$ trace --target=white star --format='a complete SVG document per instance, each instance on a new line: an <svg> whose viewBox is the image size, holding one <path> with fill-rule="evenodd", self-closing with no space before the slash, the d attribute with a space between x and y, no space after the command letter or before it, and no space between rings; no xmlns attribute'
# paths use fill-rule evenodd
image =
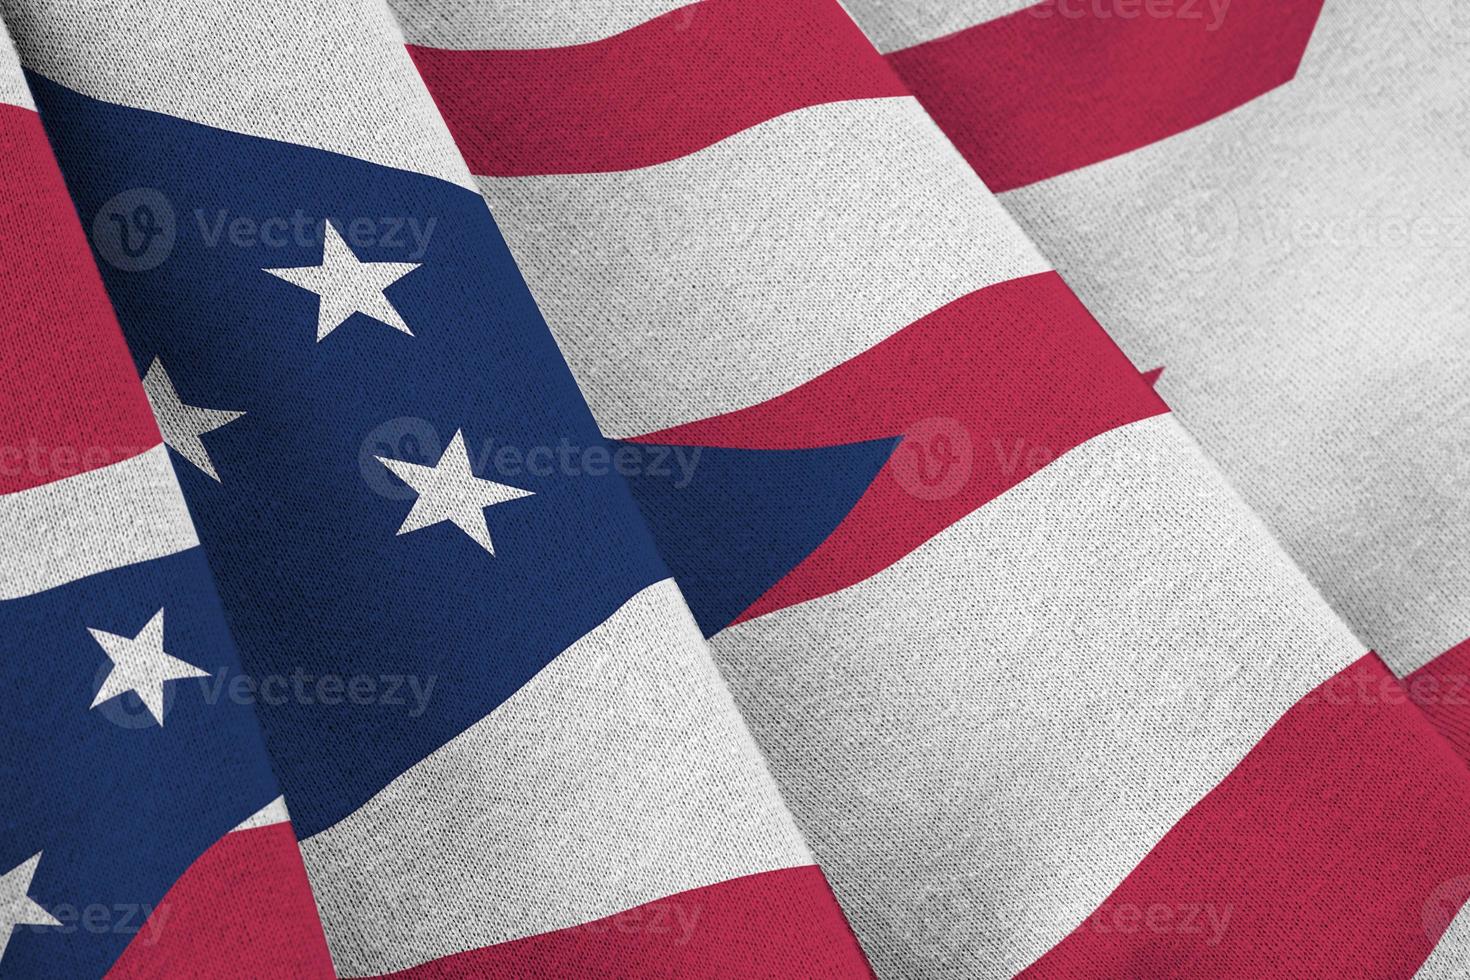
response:
<svg viewBox="0 0 1470 980"><path fill-rule="evenodd" d="M384 294L383 289L420 266L414 263L386 262L364 262L358 259L330 221L324 223L323 258L318 266L264 269L269 273L319 295L320 299L317 328L318 343L355 313L361 312L411 336L412 332Z"/></svg>
<svg viewBox="0 0 1470 980"><path fill-rule="evenodd" d="M459 430L433 467L382 457L375 457L419 496L397 533L401 535L444 521L452 522L493 555L494 549L483 511L485 507L533 495L531 492L477 477L472 472L463 433Z"/></svg>
<svg viewBox="0 0 1470 980"><path fill-rule="evenodd" d="M147 397L163 436L165 443L206 474L219 482L220 478L202 442L201 436L243 416L245 412L202 408L184 404L160 360L155 357L143 381Z"/></svg>
<svg viewBox="0 0 1470 980"><path fill-rule="evenodd" d="M4 956L14 927L19 925L62 926L60 922L27 895L42 854L39 852L0 878L0 961Z"/></svg>
<svg viewBox="0 0 1470 980"><path fill-rule="evenodd" d="M163 684L169 681L210 676L207 672L167 654L163 649L163 611L162 607L134 638L129 638L89 627L89 632L102 648L114 665L92 703L92 708L129 691L135 692L159 725L163 726Z"/></svg>

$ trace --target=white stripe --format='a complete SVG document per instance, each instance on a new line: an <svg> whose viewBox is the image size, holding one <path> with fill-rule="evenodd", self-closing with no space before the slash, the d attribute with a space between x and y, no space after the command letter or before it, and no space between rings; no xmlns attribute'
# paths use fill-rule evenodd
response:
<svg viewBox="0 0 1470 980"><path fill-rule="evenodd" d="M164 447L160 445L124 461L0 497L0 600L37 593L90 575L181 552L199 543Z"/></svg>
<svg viewBox="0 0 1470 980"><path fill-rule="evenodd" d="M0 0L22 59L29 68L65 86L105 101L160 112L227 130L324 149L470 186L465 166L404 47L401 32L381 0L314 0L310 3L260 2L174 4L145 0L117 0L102 5L88 0Z"/></svg>
<svg viewBox="0 0 1470 980"><path fill-rule="evenodd" d="M31 109L35 108L27 85L22 74L20 62L15 52L4 23L0 20L0 102Z"/></svg>
<svg viewBox="0 0 1470 980"><path fill-rule="evenodd" d="M237 831L246 830L288 822L290 819L288 810L283 797L278 797L260 810L253 814L233 829Z"/></svg>
<svg viewBox="0 0 1470 980"><path fill-rule="evenodd" d="M1465 179L1470 113L1465 111L1465 59L1470 50L1470 4L1437 0L1413 6L1413 17L1386 17L1376 5L1328 3L1296 80L1212 122L1134 152L1002 196L1077 293L1139 367L1165 366L1159 389L1340 615L1402 675L1470 637L1470 275L1470 183Z"/></svg>
<svg viewBox="0 0 1470 980"><path fill-rule="evenodd" d="M886 53L905 48L999 18L1037 4L1039 0L938 0L934 2L919 2L915 0L842 0L843 5L862 28L879 51ZM1078 0L1075 9L1084 11L1088 9Z"/></svg>
<svg viewBox="0 0 1470 980"><path fill-rule="evenodd" d="M789 113L676 161L627 172L511 178L480 178L481 187L605 434L634 435L760 403L840 364L929 312L970 291L1049 268L911 97L833 103Z"/></svg>
<svg viewBox="0 0 1470 980"><path fill-rule="evenodd" d="M709 658L709 653L673 582L665 580L646 589L563 653L495 711L406 772L346 819L302 843L336 967L345 976L384 973L463 951L591 921L670 894L757 872L811 864L812 860ZM362 916L364 908L394 910L394 914Z"/></svg>
<svg viewBox="0 0 1470 980"><path fill-rule="evenodd" d="M688 0L476 0L390 0L410 43L432 47L466 50L524 49L559 47L596 41L623 32L664 13L691 4ZM690 23L699 15L696 3L678 23Z"/></svg>
<svg viewBox="0 0 1470 980"><path fill-rule="evenodd" d="M1364 653L1169 415L1115 429L1070 452L878 575L841 592L728 629L712 642L721 669L879 975L1009 977L1054 945L1090 913L1183 814L1228 773L1280 715L1311 689Z"/></svg>
<svg viewBox="0 0 1470 980"><path fill-rule="evenodd" d="M1415 974L1415 980L1461 980L1470 975L1470 905L1462 905L1440 936L1430 955ZM1443 907L1444 903L1459 901L1470 891L1470 877L1460 876L1446 880L1427 900L1423 912L1426 932L1443 923L1443 919L1434 920L1449 911Z"/></svg>

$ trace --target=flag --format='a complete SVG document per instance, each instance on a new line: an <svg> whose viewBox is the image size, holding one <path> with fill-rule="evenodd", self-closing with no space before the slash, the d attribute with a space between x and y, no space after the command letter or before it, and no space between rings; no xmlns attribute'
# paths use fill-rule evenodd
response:
<svg viewBox="0 0 1470 980"><path fill-rule="evenodd" d="M347 2L304 10L245 6L176 20L166 11L45 5L12 13L31 87L94 245L135 368L152 405L199 536L242 667L209 664L242 720L256 714L289 807L337 975L851 976L866 973L863 957L732 702L538 313L382 5ZM87 621L128 636L153 627L120 616ZM179 752L199 752L185 726L155 734ZM237 975L304 975L287 959ZM51 885L47 898L89 894L80 868L67 891ZM25 933L16 955L43 953ZM161 446L147 458L167 470Z"/></svg>
<svg viewBox="0 0 1470 980"><path fill-rule="evenodd" d="M1361 37L1319 4L1194 3L1113 18L1113 5L728 0L463 5L437 0L258 2L201 10L69 0L2 0L18 57L0 62L4 250L20 273L6 280L5 545L0 614L10 618L0 894L0 976L804 977L1453 977L1465 972L1470 787L1453 714L1427 696L1413 657L1453 643L1455 609L1398 619L1343 600L1339 575L1452 597L1454 579L1405 549L1422 581L1365 560L1351 573L1326 558L1367 513L1294 525L1282 515L1372 456L1380 431L1315 445L1326 402L1289 413L1251 386L1329 337L1306 330L1285 343L1252 303L1309 309L1304 264L1272 266L1262 296L1220 304L1258 333L1232 332L1171 293L1135 225L1155 222L1178 165L1100 180L1301 88L1316 50L1356 67ZM1209 139L1189 177L1228 173L1249 194L1302 206L1301 181L1241 155L1289 149L1246 128ZM1234 257L1211 269L1210 195L1183 228L1195 289L1222 290ZM1299 474L1252 478L1248 425L1279 438L1266 460L1309 459ZM1437 536L1444 512L1413 507L1394 533ZM1315 108L1320 154L1343 124ZM1045 196L1068 179L1101 181L1074 198ZM1332 363L1371 379L1358 351Z"/></svg>
<svg viewBox="0 0 1470 980"><path fill-rule="evenodd" d="M1470 30L1463 4L1434 2L1370 11L1322 1L1157 4L1145 17L1094 16L1084 3L1000 4L932 19L934 4L853 2L849 7L958 148L1137 364L1166 367L1158 387L1333 607L1402 677L1462 683L1470 625L1470 572L1464 563L1468 460L1463 439L1470 408L1464 394L1467 287L1458 272L1470 235L1463 171L1463 61ZM1422 701L1464 751L1465 714L1435 695Z"/></svg>
<svg viewBox="0 0 1470 980"><path fill-rule="evenodd" d="M700 449L702 468L681 492L633 478L633 488L795 813L880 976L1128 975L1401 975L1425 959L1448 919L1422 921L1427 898L1460 880L1433 825L1412 826L1401 800L1436 795L1452 823L1464 808L1463 770L1387 671L1271 537L978 177L973 144L1004 158L1029 139L1079 159L1108 145L1084 145L1074 117L1111 139L1120 129L1090 101L1089 66L1114 85L1097 97L1142 133L1160 122L1133 76L1196 56L1166 35L1146 66L1082 42L1055 51L1056 118L1016 113L1014 138L990 141L986 115L963 116L971 140L958 137L899 52L885 58L834 2L611 4L473 12L433 0L394 0L414 55L605 432L636 444ZM1206 89L1185 124L1289 71L1312 20L1292 7L1270 19L1241 11L1225 37L1262 67ZM986 18L987 5L853 4L853 12L884 49ZM1005 60L964 50L939 64L1007 78L1030 70L1019 43ZM993 111L1012 93L953 83L957 117L979 100ZM1362 886L1388 865L1419 868L1362 905ZM1106 255L1095 261L1122 294L1150 272L1144 261L1120 272ZM1147 909L1164 910L1173 927L1129 927ZM1088 211L1074 225L1129 229ZM1063 11L1035 31L1071 26Z"/></svg>
<svg viewBox="0 0 1470 980"><path fill-rule="evenodd" d="M301 859L252 708L223 696L224 686L241 668L202 547L8 39L0 28L0 252L10 272L0 280L3 454L0 464L0 626L7 644L0 693L0 802L0 972L15 977L234 975L326 975L331 966Z"/></svg>

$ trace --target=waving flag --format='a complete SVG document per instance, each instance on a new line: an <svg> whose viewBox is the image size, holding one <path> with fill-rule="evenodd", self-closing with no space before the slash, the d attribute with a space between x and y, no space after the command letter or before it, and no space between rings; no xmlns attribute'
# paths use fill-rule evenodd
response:
<svg viewBox="0 0 1470 980"><path fill-rule="evenodd" d="M412 51L605 432L636 444L700 449L701 469L680 492L633 477L634 490L780 783L879 974L891 976L1122 975L1407 975L1426 957L1448 920L1421 921L1427 899L1462 873L1438 827L1464 819L1464 768L1273 542L932 123L836 3L566 4L538 11L396 0ZM1388 865L1414 868L1364 906L1362 883ZM1167 910L1172 929L1112 929L1148 908ZM1419 825L1398 803L1431 799L1438 816ZM1346 700L1330 692L1363 686L1398 694ZM1301 37L1276 30L1282 49Z"/></svg>
<svg viewBox="0 0 1470 980"><path fill-rule="evenodd" d="M1182 16L1144 32L1071 5L870 3L790 2L334 0L189 9L62 0L0 0L19 58L0 43L0 249L25 273L5 280L4 593L8 643L0 827L0 976L643 978L1460 976L1468 963L1470 777L1451 737L1465 728L1368 650L1371 638L1399 671L1454 629L1455 607L1407 632L1342 601L1261 489L1222 448L1243 430L1203 424L1207 455L1157 392L1218 390L1217 349L1137 345L1166 308L1150 266L1092 254L1131 206L1099 192L1092 211L1044 189L1141 158L1301 88L1324 37L1359 37L1320 4L1201 3L1203 39ZM1051 260L1101 276L1075 296ZM1113 345L1114 291L1136 307Z"/></svg>
<svg viewBox="0 0 1470 980"><path fill-rule="evenodd" d="M250 707L219 696L240 665L200 543L6 35L0 30L0 252L13 272L0 281L0 354L4 367L0 544L0 625L7 643L0 694L0 729L5 745L0 786L0 972L17 977L141 976L324 975L331 969L299 853Z"/></svg>
<svg viewBox="0 0 1470 980"><path fill-rule="evenodd" d="M901 76L986 181L1138 364L1166 366L1159 387L1342 618L1379 651L1468 757L1465 686L1470 659L1470 519L1470 402L1465 397L1469 294L1461 271L1470 241L1470 197L1465 190L1465 55L1470 35L1465 5L1445 0L1375 8L1318 0L1155 4L1146 16L1119 16L1126 4L1024 3L941 5L918 0L854 0L849 6Z"/></svg>
<svg viewBox="0 0 1470 980"><path fill-rule="evenodd" d="M237 716L257 715L288 798L338 975L572 975L594 968L634 976L861 976L864 960L739 717L618 473L539 464L540 451L608 452L381 6L345 3L295 12L285 37L272 24L285 10L221 9L208 25L159 22L157 13L49 4L11 12L32 84L79 209L91 223L107 284L196 522L245 666ZM98 625L158 645L157 623L98 616ZM216 97L251 77L251 101ZM360 52L332 67L303 54ZM131 52L101 71L101 49ZM43 954L26 934L17 955ZM147 458L167 471L161 446Z"/></svg>

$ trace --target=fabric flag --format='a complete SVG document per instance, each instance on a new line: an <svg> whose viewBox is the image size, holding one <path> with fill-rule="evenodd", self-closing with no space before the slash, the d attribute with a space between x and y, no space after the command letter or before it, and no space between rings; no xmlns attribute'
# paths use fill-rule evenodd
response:
<svg viewBox="0 0 1470 980"><path fill-rule="evenodd" d="M330 964L300 855L250 707L228 698L227 685L240 666L198 538L5 31L0 27L0 256L8 273L0 279L0 427L0 632L6 645L0 683L0 974L7 977L166 976L327 976Z"/></svg>
<svg viewBox="0 0 1470 980"><path fill-rule="evenodd" d="M1461 753L1470 758L1470 426L1470 284L1462 273L1470 243L1470 197L1464 178L1470 127L1464 70L1470 35L1466 4L1448 0L1386 6L1312 0L1161 3L1127 17L1123 2L993 2L947 5L918 0L852 0L849 8L963 154L1139 366L1164 369L1157 386L1342 618L1381 654Z"/></svg>
<svg viewBox="0 0 1470 980"><path fill-rule="evenodd" d="M1467 889L1457 831L1468 805L1464 765L1257 520L912 97L903 80L834 2L658 2L463 5L442 0L394 0L415 58L605 433L631 445L700 451L700 468L679 491L632 475L634 492L787 799L880 976L1409 976L1430 956ZM1451 933L1434 956L1463 964L1463 940ZM1261 58L1298 36L1282 28Z"/></svg>
<svg viewBox="0 0 1470 980"><path fill-rule="evenodd" d="M1464 134L1451 0L1393 24L1316 2L1017 0L824 0L391 0L206 5L0 0L18 56L0 35L0 355L6 366L0 449L0 607L10 648L0 689L0 976L687 978L1461 977L1470 972L1468 719L1422 683L1454 680L1465 634L1462 488L1453 483L1464 286L1425 292L1454 254L1375 241L1389 218L1450 220ZM1352 196L1371 240L1328 250L1299 241L1300 223L1336 221ZM1374 319L1425 323L1407 342Z"/></svg>
<svg viewBox="0 0 1470 980"><path fill-rule="evenodd" d="M193 760L256 712L290 809L338 976L854 977L869 973L863 956L749 735L597 429L381 3L249 4L185 11L50 1L5 6L37 103L94 246L133 359L112 370L127 373L135 423L158 442L131 370L140 372L181 485L157 489L181 523L186 498L203 545L185 552L174 598L125 591L112 607L77 612L68 697L53 699L69 725L100 724L83 691L105 649L165 641L180 673L202 664L242 702L204 708L177 693L164 730L105 729L107 738L150 737ZM187 826L191 856L278 792L255 755L248 779L216 764L180 819L217 804L223 817ZM20 867L42 907L97 885L59 846L47 845L41 864ZM19 931L2 967L22 977L75 938ZM110 860L132 868L137 857L115 815L97 812ZM205 556L244 666L235 668L203 589ZM240 976L311 976L297 958L237 966ZM91 824L53 805L43 816L84 835ZM120 792L116 773L89 786L94 798ZM139 459L156 471L168 472L160 446ZM78 391L57 413L98 404ZM152 792L145 814L179 806ZM11 856L13 866L43 848L35 839ZM81 624L124 637L91 641ZM185 963L174 975L224 974ZM100 973L101 957L67 976ZM154 879L183 870L159 860ZM94 532L120 534L121 515ZM27 774L51 781L60 763ZM165 625L146 615L163 602Z"/></svg>

